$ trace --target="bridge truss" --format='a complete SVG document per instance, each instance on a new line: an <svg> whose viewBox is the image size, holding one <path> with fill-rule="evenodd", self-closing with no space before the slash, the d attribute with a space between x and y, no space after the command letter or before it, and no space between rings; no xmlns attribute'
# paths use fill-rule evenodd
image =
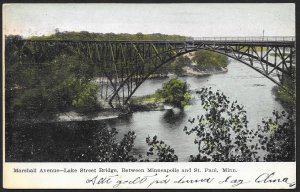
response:
<svg viewBox="0 0 300 192"><path fill-rule="evenodd" d="M295 43L293 38L281 39L272 39L270 36L269 39L265 38L252 39L224 38L204 38L182 41L71 41L49 40L21 40L14 43L18 52L13 54L18 54L19 64L30 65L45 66L42 59L51 54L59 55L62 50L70 55L77 55L91 67L96 68L99 73L97 75L100 86L100 99L109 104L112 108L126 106L129 100L142 83L152 75L164 65L179 56L202 49L219 53L239 61L255 70L281 87L284 78L291 77L295 66ZM6 65L10 62L8 58Z"/></svg>

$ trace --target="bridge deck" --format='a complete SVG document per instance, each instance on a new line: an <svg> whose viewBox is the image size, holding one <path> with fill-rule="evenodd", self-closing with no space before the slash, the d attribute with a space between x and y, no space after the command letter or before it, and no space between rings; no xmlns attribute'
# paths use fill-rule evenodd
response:
<svg viewBox="0 0 300 192"><path fill-rule="evenodd" d="M102 43L112 43L133 44L148 44L150 43L159 45L162 44L170 43L174 45L190 44L194 45L205 44L210 45L208 44L217 45L233 45L233 46L237 45L248 46L246 45L255 46L295 46L295 36L265 36L257 37L252 36L248 37L190 37L184 40L137 40L131 41L133 40L111 40L97 41L93 40L89 41L83 40L85 41L73 40L34 40L26 39L22 41L39 42L49 42L72 43L83 43L87 42Z"/></svg>
<svg viewBox="0 0 300 192"><path fill-rule="evenodd" d="M191 38L189 37L183 40L147 40L134 41L130 40L108 41L96 41L62 40L35 40L25 39L20 42L17 39L10 48L16 49L15 59L23 65L26 64L35 65L39 70L43 64L48 64L44 59L59 57L61 53L71 54L77 55L80 60L83 64L91 65L97 72L97 75L105 78L101 78L101 98L108 102L111 107L116 107L119 105L126 105L131 97L142 83L154 73L162 66L178 57L190 52L202 49L211 50L235 59L253 69L285 89L282 83L284 79L292 77L293 71L295 64L295 37L242 37L235 38L231 37L209 38ZM260 46L262 49L255 49ZM115 100L118 104L114 105Z"/></svg>

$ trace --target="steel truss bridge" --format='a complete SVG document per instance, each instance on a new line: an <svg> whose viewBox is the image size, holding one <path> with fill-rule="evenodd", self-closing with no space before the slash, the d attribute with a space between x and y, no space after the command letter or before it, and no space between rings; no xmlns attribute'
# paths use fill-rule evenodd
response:
<svg viewBox="0 0 300 192"><path fill-rule="evenodd" d="M179 56L202 49L219 53L239 61L249 67L258 72L281 87L284 78L292 76L292 68L295 67L295 37L203 37L201 38L190 38L183 41L85 41L49 40L20 40L18 47L21 63L23 57L31 58L29 64L42 65L40 58L58 49L65 48L71 51L72 53L85 59L89 65L98 67L100 74L97 75L101 90L100 99L114 108L127 106L126 105L131 97L143 82L158 70L165 64ZM26 46L30 47L30 54L24 52Z"/></svg>

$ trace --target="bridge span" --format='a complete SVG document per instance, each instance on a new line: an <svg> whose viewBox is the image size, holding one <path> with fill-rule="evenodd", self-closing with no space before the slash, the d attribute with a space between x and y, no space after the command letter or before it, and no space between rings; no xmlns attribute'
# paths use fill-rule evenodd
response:
<svg viewBox="0 0 300 192"><path fill-rule="evenodd" d="M54 55L65 53L69 55L77 55L87 62L85 63L93 67L97 67L100 72L98 75L101 87L101 97L104 101L108 102L111 107L121 107L126 105L131 97L142 83L154 73L162 66L179 56L202 49L219 53L239 61L249 67L258 72L280 86L282 86L283 79L292 77L295 64L295 37L275 37L265 36L263 37L210 37L188 38L182 41L175 41L169 40L161 41L146 41L142 40L138 41L83 41L61 40L19 40L14 42L10 45L16 48L20 64L25 64L43 66L47 64L43 60ZM5 60L8 65L9 60Z"/></svg>

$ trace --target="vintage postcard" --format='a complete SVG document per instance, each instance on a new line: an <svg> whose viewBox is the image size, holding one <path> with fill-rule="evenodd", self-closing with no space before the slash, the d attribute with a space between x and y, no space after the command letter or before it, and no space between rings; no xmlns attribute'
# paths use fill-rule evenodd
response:
<svg viewBox="0 0 300 192"><path fill-rule="evenodd" d="M295 137L296 123L296 88L295 5L290 3L239 4L204 4L200 3L144 4L101 3L95 4L54 4L32 4L12 3L3 5L3 66L3 146L3 188L18 189L70 188L75 189L175 189L294 189L296 185Z"/></svg>

